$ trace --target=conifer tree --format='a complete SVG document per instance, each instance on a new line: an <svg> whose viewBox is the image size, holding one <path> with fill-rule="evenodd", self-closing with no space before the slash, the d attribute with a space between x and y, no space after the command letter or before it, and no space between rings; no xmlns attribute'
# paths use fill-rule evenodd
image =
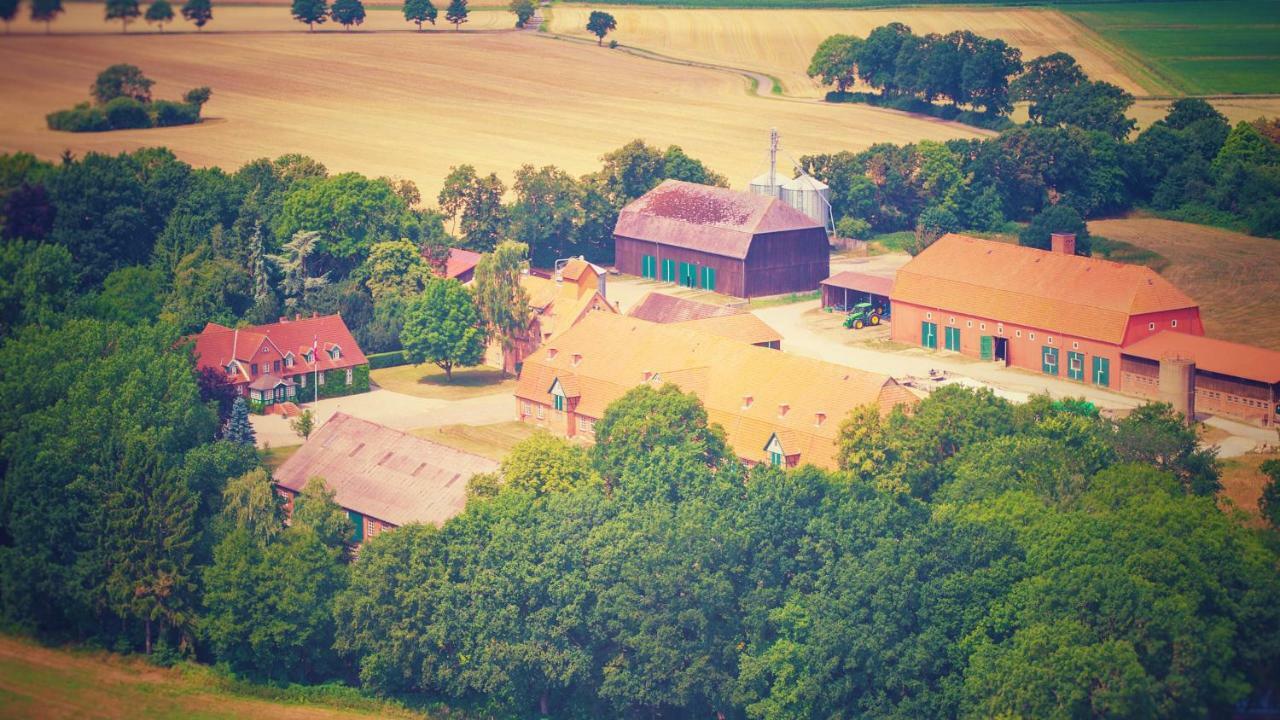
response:
<svg viewBox="0 0 1280 720"><path fill-rule="evenodd" d="M249 419L247 405L243 397L237 397L233 405L230 420L224 437L230 441L245 444L256 444L255 432Z"/></svg>

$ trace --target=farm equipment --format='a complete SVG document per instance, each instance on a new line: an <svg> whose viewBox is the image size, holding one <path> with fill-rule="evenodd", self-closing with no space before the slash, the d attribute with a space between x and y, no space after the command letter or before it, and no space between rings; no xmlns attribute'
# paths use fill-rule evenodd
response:
<svg viewBox="0 0 1280 720"><path fill-rule="evenodd" d="M843 327L858 330L862 329L868 325L875 326L879 325L881 321L881 313L879 309L874 307L870 302L863 302L855 305L844 320Z"/></svg>

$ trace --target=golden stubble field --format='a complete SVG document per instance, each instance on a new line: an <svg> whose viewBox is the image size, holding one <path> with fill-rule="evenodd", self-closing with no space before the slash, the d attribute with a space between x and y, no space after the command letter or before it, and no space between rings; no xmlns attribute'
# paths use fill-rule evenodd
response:
<svg viewBox="0 0 1280 720"><path fill-rule="evenodd" d="M617 19L618 29L608 37L622 43L681 58L745 68L778 76L788 94L819 97L826 91L804 73L818 44L831 34L846 33L865 37L873 28L892 22L903 22L919 34L967 29L985 36L1000 38L1023 51L1024 60L1062 50L1074 56L1092 77L1115 83L1137 94L1143 89L1123 72L1111 49L1099 36L1058 11L1038 8L941 7L861 10L688 9L637 7L604 7ZM588 14L595 8L587 6L555 6L549 17L550 31L589 37L584 28Z"/></svg>
<svg viewBox="0 0 1280 720"><path fill-rule="evenodd" d="M768 128L778 127L791 154L866 148L869 144L973 136L981 133L960 125L870 108L749 96L742 78L729 73L673 65L525 32L316 32L291 29L287 29L247 32L15 35L0 40L0 151L28 150L50 159L65 150L114 152L148 146L168 146L189 163L233 168L254 158L298 151L322 160L331 170L411 178L432 198L450 166L469 162L483 172L496 171L508 180L521 163L554 164L578 175L598 168L600 155L638 137L660 145L677 144L728 176L737 188L763 169ZM88 134L56 133L45 128L44 114L85 100L96 72L117 61L136 64L157 81L153 96L174 99L191 86L208 85L214 90L204 122L196 126ZM242 27L272 8L220 8L216 21L224 28ZM98 17L98 6L72 5L62 29ZM365 26L376 26L399 15L377 12Z"/></svg>
<svg viewBox="0 0 1280 720"><path fill-rule="evenodd" d="M1280 240L1260 238L1211 227L1158 219L1133 218L1093 221L1088 224L1090 233L1125 242L1160 253L1171 262L1162 274L1200 303L1206 334L1228 340L1280 350L1280 305L1276 293L1276 279L1280 277Z"/></svg>

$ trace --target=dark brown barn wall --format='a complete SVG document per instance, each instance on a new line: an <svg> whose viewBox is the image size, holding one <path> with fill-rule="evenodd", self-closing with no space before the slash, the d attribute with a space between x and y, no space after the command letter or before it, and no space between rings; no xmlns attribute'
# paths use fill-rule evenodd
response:
<svg viewBox="0 0 1280 720"><path fill-rule="evenodd" d="M653 255L657 260L657 278L661 279L662 260L667 259L675 261L678 275L680 262L692 263L700 267L714 267L716 271L716 292L744 298L744 266L741 260L662 244L651 241L644 241L615 235L615 265L619 272L639 276L642 270L642 255Z"/></svg>
<svg viewBox="0 0 1280 720"><path fill-rule="evenodd" d="M829 247L826 232L818 227L754 236L746 262L746 298L794 292L807 292L818 289L820 282L830 276Z"/></svg>

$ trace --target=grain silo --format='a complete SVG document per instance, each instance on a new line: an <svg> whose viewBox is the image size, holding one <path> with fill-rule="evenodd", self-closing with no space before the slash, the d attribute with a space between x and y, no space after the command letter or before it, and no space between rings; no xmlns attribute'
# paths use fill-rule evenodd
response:
<svg viewBox="0 0 1280 720"><path fill-rule="evenodd" d="M1159 360L1159 400L1170 404L1174 410L1182 414L1189 425L1194 423L1195 415L1196 375L1196 365L1193 360L1175 355L1166 355Z"/></svg>
<svg viewBox="0 0 1280 720"><path fill-rule="evenodd" d="M781 197L784 202L804 213L827 228L832 227L830 204L830 189L826 184L808 175L802 175L783 183Z"/></svg>
<svg viewBox="0 0 1280 720"><path fill-rule="evenodd" d="M751 194L777 198L782 198L782 185L790 179L790 175L785 175L779 172L777 166L777 155L779 147L779 135L776 129L770 129L769 170L751 180L748 186L748 190Z"/></svg>

